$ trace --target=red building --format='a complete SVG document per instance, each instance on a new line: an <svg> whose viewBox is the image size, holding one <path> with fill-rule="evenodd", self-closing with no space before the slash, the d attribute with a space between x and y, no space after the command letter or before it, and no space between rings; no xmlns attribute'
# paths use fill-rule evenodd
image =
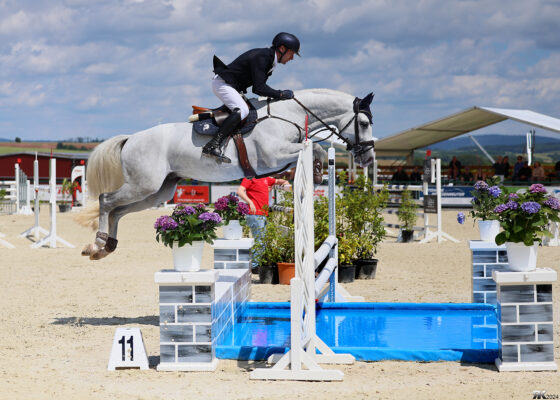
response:
<svg viewBox="0 0 560 400"><path fill-rule="evenodd" d="M61 182L65 178L70 179L72 169L76 166L81 165L85 165L90 153L52 153L52 157L50 153L37 153L37 158L39 162L39 173L40 183L44 184L48 183L49 175L49 160L56 157L56 174L57 182ZM35 156L35 152L18 152L14 153L4 154L0 155L0 180L10 180L14 178L15 174L14 164L18 163L23 171L31 182L33 179L33 172Z"/></svg>

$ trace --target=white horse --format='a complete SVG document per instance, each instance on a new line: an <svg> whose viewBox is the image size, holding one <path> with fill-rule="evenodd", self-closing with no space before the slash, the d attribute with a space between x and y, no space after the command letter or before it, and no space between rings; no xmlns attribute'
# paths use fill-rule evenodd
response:
<svg viewBox="0 0 560 400"><path fill-rule="evenodd" d="M201 156L201 149L210 137L193 132L191 123L183 122L159 125L132 135L116 136L98 145L90 156L87 166L87 176L89 195L95 200L77 219L82 223L92 225L99 216L99 230L94 244L87 245L81 253L93 259L100 259L116 249L118 221L125 215L131 212L140 211L159 204L172 198L178 182L185 178L208 182L223 182L243 178L244 174L237 157L237 151L231 140L223 153L232 160L232 164L217 164L214 160ZM370 104L373 97L371 93L362 99L337 91L322 89L296 91L294 100L267 103L263 101L252 100L260 118L272 116L261 121L245 138L249 160L257 175L266 175L293 167L306 134L298 127L304 127L306 112L309 116L309 131L331 126L330 130L346 143L358 165L365 166L373 162L373 148ZM314 144L314 156L324 160L324 152L318 144Z"/></svg>

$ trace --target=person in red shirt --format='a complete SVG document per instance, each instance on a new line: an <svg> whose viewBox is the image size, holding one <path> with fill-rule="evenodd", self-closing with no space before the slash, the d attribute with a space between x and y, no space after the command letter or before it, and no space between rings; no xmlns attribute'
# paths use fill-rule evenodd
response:
<svg viewBox="0 0 560 400"><path fill-rule="evenodd" d="M262 234L266 225L266 218L268 215L269 193L273 185L283 186L285 190L289 190L289 181L282 179L278 179L271 177L261 178L243 179L237 191L238 196L250 206L250 214L245 217L255 242L252 248L252 271L257 273L258 264L254 261L259 253L263 246L262 239Z"/></svg>

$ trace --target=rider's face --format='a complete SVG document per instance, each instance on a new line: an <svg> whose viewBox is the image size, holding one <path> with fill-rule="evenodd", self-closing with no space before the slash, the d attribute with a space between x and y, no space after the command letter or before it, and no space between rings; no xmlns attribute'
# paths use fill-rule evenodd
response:
<svg viewBox="0 0 560 400"><path fill-rule="evenodd" d="M279 60L279 61L281 64L285 64L292 60L295 54L293 50L289 49L287 49L284 54ZM285 46L280 46L280 50L281 49Z"/></svg>

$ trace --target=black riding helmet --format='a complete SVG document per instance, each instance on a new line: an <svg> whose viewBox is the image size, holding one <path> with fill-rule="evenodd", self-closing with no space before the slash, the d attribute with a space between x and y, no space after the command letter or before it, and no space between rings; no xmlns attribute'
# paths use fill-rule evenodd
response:
<svg viewBox="0 0 560 400"><path fill-rule="evenodd" d="M287 49L293 50L299 57L300 42L298 38L294 35L286 32L282 32L277 34L274 38L272 42L272 47L277 48L283 44Z"/></svg>

